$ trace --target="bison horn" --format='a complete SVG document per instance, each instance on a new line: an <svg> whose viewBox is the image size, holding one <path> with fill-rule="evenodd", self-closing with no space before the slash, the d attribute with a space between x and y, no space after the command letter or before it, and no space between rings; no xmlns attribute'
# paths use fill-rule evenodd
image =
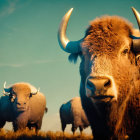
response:
<svg viewBox="0 0 140 140"><path fill-rule="evenodd" d="M6 88L6 80L4 83L4 89L3 94L7 96L9 96L8 92L9 93L10 92L10 88Z"/></svg>
<svg viewBox="0 0 140 140"><path fill-rule="evenodd" d="M138 11L134 8L132 7L133 12L136 18L139 28L140 30L140 15Z"/></svg>
<svg viewBox="0 0 140 140"><path fill-rule="evenodd" d="M133 46L134 50L136 53L140 52L140 37L138 37L132 36L133 42ZM139 28L140 30L140 15L138 11L134 8L132 7L133 12L136 18Z"/></svg>
<svg viewBox="0 0 140 140"><path fill-rule="evenodd" d="M40 90L40 88L37 88L39 89L35 92L30 93L33 95L36 95Z"/></svg>
<svg viewBox="0 0 140 140"><path fill-rule="evenodd" d="M60 46L62 49L63 50L68 53L79 53L80 51L80 44L81 40L77 41L71 41L67 38L66 33L67 25L70 17L73 10L73 8L71 8L65 15L63 18L59 27L58 36L58 41L60 45Z"/></svg>

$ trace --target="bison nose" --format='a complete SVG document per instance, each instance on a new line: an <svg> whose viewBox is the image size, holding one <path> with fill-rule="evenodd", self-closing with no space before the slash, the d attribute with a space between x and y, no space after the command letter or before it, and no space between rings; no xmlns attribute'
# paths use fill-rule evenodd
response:
<svg viewBox="0 0 140 140"><path fill-rule="evenodd" d="M87 89L87 93L86 91L88 97L93 96L95 95L93 94L100 95L104 95L106 92L111 86L111 80L107 77L89 77L87 80L87 86L86 84Z"/></svg>
<svg viewBox="0 0 140 140"><path fill-rule="evenodd" d="M18 107L19 106L24 105L26 105L26 102L17 102Z"/></svg>

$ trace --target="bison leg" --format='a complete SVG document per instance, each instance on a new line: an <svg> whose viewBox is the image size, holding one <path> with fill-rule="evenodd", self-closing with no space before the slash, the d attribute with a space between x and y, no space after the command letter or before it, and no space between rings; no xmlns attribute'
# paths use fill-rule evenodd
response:
<svg viewBox="0 0 140 140"><path fill-rule="evenodd" d="M62 129L63 133L66 127L66 124L62 124Z"/></svg>
<svg viewBox="0 0 140 140"><path fill-rule="evenodd" d="M42 123L42 119L41 119L37 122L36 127L36 133L41 129Z"/></svg>
<svg viewBox="0 0 140 140"><path fill-rule="evenodd" d="M30 130L36 131L37 125L35 124L28 123L27 126Z"/></svg>
<svg viewBox="0 0 140 140"><path fill-rule="evenodd" d="M80 132L82 135L83 127L82 126L79 126Z"/></svg>
<svg viewBox="0 0 140 140"><path fill-rule="evenodd" d="M26 111L17 115L15 120L13 122L13 127L14 131L16 131L20 129L25 129L27 127L28 121L28 113Z"/></svg>
<svg viewBox="0 0 140 140"><path fill-rule="evenodd" d="M62 121L61 122L61 127L63 132L64 132L66 127L66 123Z"/></svg>
<svg viewBox="0 0 140 140"><path fill-rule="evenodd" d="M21 125L17 124L19 123L13 122L13 128L15 132L18 130L25 129L26 127L26 125L22 124L24 125L19 124Z"/></svg>
<svg viewBox="0 0 140 140"><path fill-rule="evenodd" d="M17 121L14 121L13 124L13 128L15 132L18 130L25 129L27 125L28 124L22 121L21 122Z"/></svg>
<svg viewBox="0 0 140 140"><path fill-rule="evenodd" d="M71 129L73 133L73 136L77 128L73 125L75 124L72 124L72 129Z"/></svg>

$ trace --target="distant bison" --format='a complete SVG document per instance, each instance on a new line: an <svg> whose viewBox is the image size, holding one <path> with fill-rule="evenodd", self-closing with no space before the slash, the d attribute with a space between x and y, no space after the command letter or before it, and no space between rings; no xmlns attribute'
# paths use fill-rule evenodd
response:
<svg viewBox="0 0 140 140"><path fill-rule="evenodd" d="M4 95L7 95L0 98L0 128L1 128L5 125L6 121L14 123L13 124L14 131L16 131L20 129L23 129L27 127L30 129L34 128L38 131L41 127L42 123L42 119L45 111L47 111L46 105L46 101L45 96L36 89L36 88L31 85L27 83L17 83L10 86L12 87L6 88L4 83Z"/></svg>
<svg viewBox="0 0 140 140"><path fill-rule="evenodd" d="M72 129L71 129L73 133L74 133L77 128L79 127L80 131L82 132L84 128L88 127L89 125L89 123L86 116L81 104L81 100L80 97L76 97L74 98L68 102L64 104L62 104L62 106L60 108L60 116L62 128L63 132L64 131L67 124L72 124Z"/></svg>
<svg viewBox="0 0 140 140"><path fill-rule="evenodd" d="M67 38L66 34L66 30L69 19L72 12L72 8L64 17L61 22L58 34L58 38L61 48L66 52L71 53L68 60L76 60L79 55L81 59L80 70L81 80L80 89L80 93L83 109L84 109L91 126L94 135L94 139L103 140L119 140L123 140L127 134L130 139L140 139L140 58L139 60L140 52L140 34L138 30L134 29L130 23L124 19L117 16L107 16L95 19L90 25L86 31L84 38L78 41L71 41ZM132 8L137 20L140 29L140 14L133 8Z"/></svg>

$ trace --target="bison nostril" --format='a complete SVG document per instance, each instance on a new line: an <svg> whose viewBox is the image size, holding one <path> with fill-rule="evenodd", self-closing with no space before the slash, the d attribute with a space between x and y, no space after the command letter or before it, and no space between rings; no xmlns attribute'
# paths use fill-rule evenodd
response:
<svg viewBox="0 0 140 140"><path fill-rule="evenodd" d="M87 83L87 88L92 89L93 87L93 83L88 80Z"/></svg>
<svg viewBox="0 0 140 140"><path fill-rule="evenodd" d="M87 81L87 86L90 88L92 88L92 83L89 81Z"/></svg>
<svg viewBox="0 0 140 140"><path fill-rule="evenodd" d="M109 79L105 81L104 86L105 88L109 88L111 85L111 81Z"/></svg>
<svg viewBox="0 0 140 140"><path fill-rule="evenodd" d="M96 90L94 83L92 83L89 79L87 82L87 88L93 92Z"/></svg>
<svg viewBox="0 0 140 140"><path fill-rule="evenodd" d="M18 103L15 104L20 105L26 105L25 101L24 103L22 103L16 102Z"/></svg>

